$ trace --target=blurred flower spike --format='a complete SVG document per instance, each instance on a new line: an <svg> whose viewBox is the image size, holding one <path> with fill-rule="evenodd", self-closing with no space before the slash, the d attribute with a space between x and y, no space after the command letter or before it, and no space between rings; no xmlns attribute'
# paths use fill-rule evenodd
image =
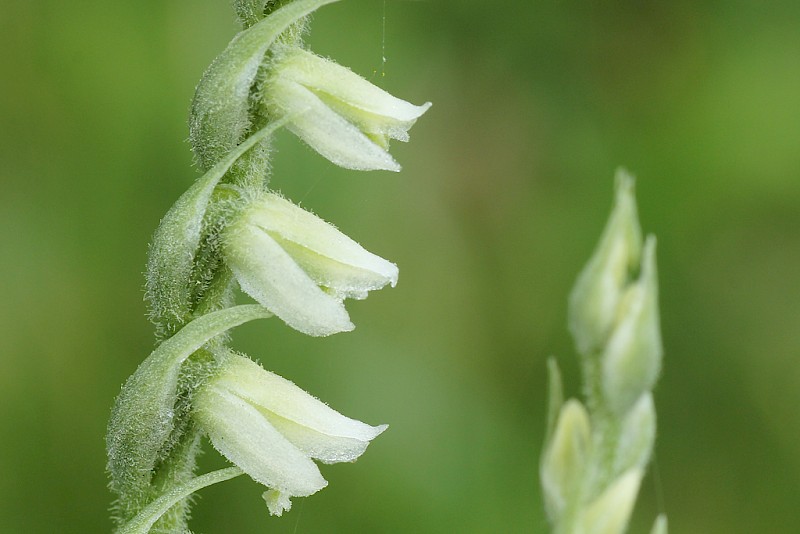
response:
<svg viewBox="0 0 800 534"><path fill-rule="evenodd" d="M225 256L242 290L298 331L314 336L324 336L354 329L343 303L344 298L364 299L369 291L397 284L398 272L396 265L369 252L328 223L273 193L265 193L243 210L226 231L223 238Z"/></svg>
<svg viewBox="0 0 800 534"><path fill-rule="evenodd" d="M408 131L415 122L432 104L416 106L395 97L342 66L297 47L274 48L276 58L273 64L272 75L267 81L264 91L264 101L269 112L277 117L290 116L288 128L321 155L341 167L358 170L384 170L399 171L401 167L388 152L389 140L409 141Z"/></svg>
<svg viewBox="0 0 800 534"><path fill-rule="evenodd" d="M370 441L386 429L387 425L373 426L345 417L287 380L265 370L247 358L226 350L219 372L197 390L194 403L195 417L217 450L256 481L268 487L264 497L271 514L279 516L291 507L290 498L311 495L328 485L312 458L325 463L353 462L366 450Z"/></svg>
<svg viewBox="0 0 800 534"><path fill-rule="evenodd" d="M616 191L613 209L595 251L578 277L569 302L569 325L581 357L585 405L574 399L564 402L560 373L554 360L550 363L548 428L540 470L546 510L556 533L622 534L626 531L642 480L653 450L656 434L656 415L652 392L661 369L662 343L659 321L655 236L649 235L643 240L637 215L633 177L621 168L616 175ZM666 516L659 515L650 534L667 534Z"/></svg>
<svg viewBox="0 0 800 534"><path fill-rule="evenodd" d="M578 350L586 358L600 360L603 403L620 416L625 414L644 393L652 389L660 371L662 352L658 306L658 290L655 253L656 241L654 236L649 236L643 245L634 196L634 179L625 170L618 170L616 177L616 196L613 211L594 254L580 275L570 298L570 324Z"/></svg>

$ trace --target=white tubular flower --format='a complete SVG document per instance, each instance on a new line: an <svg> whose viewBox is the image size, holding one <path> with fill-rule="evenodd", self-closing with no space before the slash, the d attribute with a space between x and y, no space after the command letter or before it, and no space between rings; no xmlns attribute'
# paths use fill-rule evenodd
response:
<svg viewBox="0 0 800 534"><path fill-rule="evenodd" d="M560 411L552 438L546 447L540 470L547 510L551 518L556 519L563 513L567 503L574 499L578 492L586 464L590 454L591 442L591 433L589 416L582 404L572 398L566 402Z"/></svg>
<svg viewBox="0 0 800 534"><path fill-rule="evenodd" d="M383 170L400 171L400 166L387 151L390 138L408 142L408 131L418 118L430 107L430 103L418 106L394 97L346 68L302 49L288 47L276 53L277 58L272 69L273 74L265 86L264 100L269 111L279 117L290 116L288 128L321 155L339 166L357 170Z"/></svg>
<svg viewBox="0 0 800 534"><path fill-rule="evenodd" d="M328 485L312 458L325 463L354 462L366 449L370 441L386 429L387 425L373 426L345 417L287 380L265 370L247 358L227 351L220 371L197 390L194 399L195 419L206 433L217 450L255 480L269 488L264 496L271 514L279 516L291 507L290 498L311 495Z"/></svg>
<svg viewBox="0 0 800 534"><path fill-rule="evenodd" d="M292 328L313 336L323 336L354 329L343 304L344 298L365 299L368 291L396 285L398 276L396 265L369 252L328 223L273 193L265 193L244 210L226 230L223 237L224 255L242 290L283 320Z"/></svg>

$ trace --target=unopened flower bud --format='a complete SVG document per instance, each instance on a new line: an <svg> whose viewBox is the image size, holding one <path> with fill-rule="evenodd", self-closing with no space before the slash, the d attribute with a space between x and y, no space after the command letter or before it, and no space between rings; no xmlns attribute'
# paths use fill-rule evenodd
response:
<svg viewBox="0 0 800 534"><path fill-rule="evenodd" d="M614 472L622 472L633 467L644 468L649 460L655 439L656 427L656 414L652 394L648 392L641 396L622 420L622 428L619 433L619 440L616 447L614 462Z"/></svg>
<svg viewBox="0 0 800 534"><path fill-rule="evenodd" d="M656 519L653 526L650 534L668 534L668 525L667 518L664 514L660 514Z"/></svg>

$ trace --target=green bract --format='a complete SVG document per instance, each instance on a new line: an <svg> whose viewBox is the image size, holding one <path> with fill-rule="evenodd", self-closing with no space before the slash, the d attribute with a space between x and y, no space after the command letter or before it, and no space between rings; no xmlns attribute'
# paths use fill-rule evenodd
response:
<svg viewBox="0 0 800 534"><path fill-rule="evenodd" d="M173 334L189 321L208 287L196 269L196 260L200 245L204 219L216 186L235 161L255 145L270 136L283 123L274 123L264 128L239 145L194 183L175 203L162 220L155 234L150 248L146 284L146 295L151 307L151 318L156 325L159 334L164 337Z"/></svg>
<svg viewBox="0 0 800 534"><path fill-rule="evenodd" d="M231 328L251 320L268 317L272 314L258 305L244 305L209 314L192 322L171 338L162 343L138 368L125 384L114 405L107 433L108 465L111 476L111 487L119 496L118 506L123 519L131 518L151 496L149 490L158 463L169 451L164 449L170 435L175 427L175 406L178 399L178 384L181 364L202 346Z"/></svg>
<svg viewBox="0 0 800 534"><path fill-rule="evenodd" d="M224 157L249 134L257 117L250 97L260 66L265 62L265 54L287 29L321 6L332 3L339 0L299 0L287 4L252 26L236 35L226 48L212 63L206 71L197 87L191 109L190 128L190 140L201 167L207 169Z"/></svg>

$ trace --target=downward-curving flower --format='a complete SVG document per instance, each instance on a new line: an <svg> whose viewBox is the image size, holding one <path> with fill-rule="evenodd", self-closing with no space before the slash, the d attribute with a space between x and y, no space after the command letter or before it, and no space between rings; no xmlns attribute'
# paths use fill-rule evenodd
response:
<svg viewBox="0 0 800 534"><path fill-rule="evenodd" d="M271 76L264 86L264 102L270 114L279 117L290 117L290 122L287 127L316 151L337 165L356 170L383 170L400 171L400 166L387 151L390 139L409 141L408 131L418 118L430 107L430 103L417 106L395 97L344 67L298 47L274 48L275 59Z"/></svg>
<svg viewBox="0 0 800 534"><path fill-rule="evenodd" d="M328 223L273 193L265 193L241 211L223 234L223 253L242 290L271 311L290 326L311 336L323 336L354 329L343 304L344 298L365 299L368 291L396 285L398 274L396 265L369 252Z"/></svg>
<svg viewBox="0 0 800 534"><path fill-rule="evenodd" d="M247 358L226 350L222 356L221 370L196 391L194 401L195 419L221 453L255 480L269 488L264 497L271 513L278 516L291 507L290 498L311 495L328 485L312 458L325 463L353 462L366 450L370 441L386 429L387 425L373 426L345 417L287 380L265 370Z"/></svg>

